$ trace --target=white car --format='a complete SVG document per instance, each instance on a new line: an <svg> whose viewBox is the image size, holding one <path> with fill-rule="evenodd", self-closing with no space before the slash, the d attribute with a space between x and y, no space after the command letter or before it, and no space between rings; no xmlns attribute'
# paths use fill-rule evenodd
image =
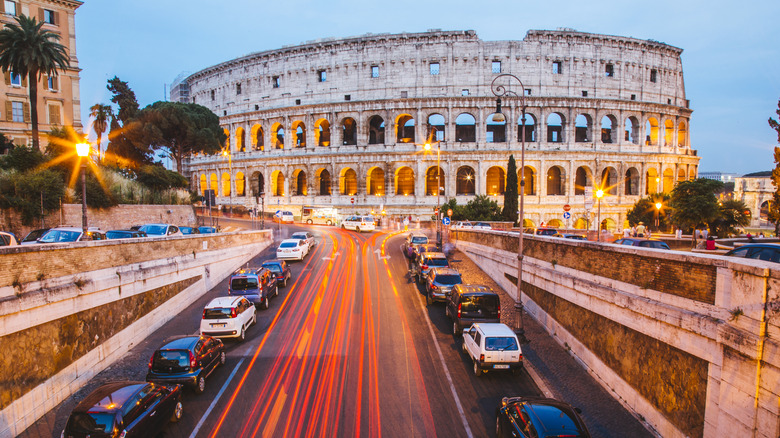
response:
<svg viewBox="0 0 780 438"><path fill-rule="evenodd" d="M293 223L294 214L290 211L281 211L280 214L279 218L280 222L285 223Z"/></svg>
<svg viewBox="0 0 780 438"><path fill-rule="evenodd" d="M294 232L290 237L290 239L298 239L307 242L307 252L311 250L316 244L315 237L309 232Z"/></svg>
<svg viewBox="0 0 780 438"><path fill-rule="evenodd" d="M51 229L36 240L36 243L59 243L83 241L96 240L106 240L105 236L99 228L93 227L89 227L86 235L83 234L83 229L79 227L57 227Z"/></svg>
<svg viewBox="0 0 780 438"><path fill-rule="evenodd" d="M246 330L252 325L256 323L256 319L255 306L246 298L242 296L227 296L214 298L204 309L200 326L200 334L220 338L236 338L242 341L246 338Z"/></svg>
<svg viewBox="0 0 780 438"><path fill-rule="evenodd" d="M152 237L171 236L175 235L179 236L183 235L183 234L176 225L154 223L150 224L146 224L140 227L138 231L142 231L146 233L148 237Z"/></svg>
<svg viewBox="0 0 780 438"><path fill-rule="evenodd" d="M358 232L367 231L374 231L376 227L373 217L369 216L350 216L343 220L341 226L342 229L353 230Z"/></svg>
<svg viewBox="0 0 780 438"><path fill-rule="evenodd" d="M276 258L281 260L288 259L293 259L302 260L309 253L309 247L305 240L294 239L287 239L281 242L276 252Z"/></svg>
<svg viewBox="0 0 780 438"><path fill-rule="evenodd" d="M497 323L475 323L470 327L463 330L463 351L469 355L473 362L474 375L479 376L489 370L515 370L523 367L523 359L519 341L515 333L505 324Z"/></svg>
<svg viewBox="0 0 780 438"><path fill-rule="evenodd" d="M458 221L457 223L453 224L451 228L454 229L472 229L473 225L471 222L467 221Z"/></svg>
<svg viewBox="0 0 780 438"><path fill-rule="evenodd" d="M484 222L477 222L472 225L472 229L477 230L491 230L492 226L488 223Z"/></svg>

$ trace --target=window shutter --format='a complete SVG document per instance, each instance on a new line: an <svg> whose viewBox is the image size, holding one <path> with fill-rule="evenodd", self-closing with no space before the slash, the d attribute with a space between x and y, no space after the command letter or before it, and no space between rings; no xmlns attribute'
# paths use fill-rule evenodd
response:
<svg viewBox="0 0 780 438"><path fill-rule="evenodd" d="M0 13L5 13L5 6L4 1L0 1Z"/></svg>
<svg viewBox="0 0 780 438"><path fill-rule="evenodd" d="M30 105L28 102L24 102L23 105L23 112L24 122L26 123L30 122Z"/></svg>
<svg viewBox="0 0 780 438"><path fill-rule="evenodd" d="M44 22L45 16L44 10L43 8L39 8L39 20L40 22Z"/></svg>
<svg viewBox="0 0 780 438"><path fill-rule="evenodd" d="M10 75L10 69L9 71L5 71L4 74L5 83L6 85L10 85L11 84ZM1 1L0 3L2 3Z"/></svg>
<svg viewBox="0 0 780 438"><path fill-rule="evenodd" d="M28 83L27 78L26 76L22 76L21 78L22 80L22 84L20 85L24 88L26 88L28 87Z"/></svg>
<svg viewBox="0 0 780 438"><path fill-rule="evenodd" d="M61 14L57 11L53 12L53 19L54 23L52 24L59 26L60 24L59 15Z"/></svg>
<svg viewBox="0 0 780 438"><path fill-rule="evenodd" d="M53 76L52 79L52 84L53 90L59 90L58 82L58 78L57 76Z"/></svg>
<svg viewBox="0 0 780 438"><path fill-rule="evenodd" d="M52 125L61 125L60 108L58 105L49 105L49 124Z"/></svg>
<svg viewBox="0 0 780 438"><path fill-rule="evenodd" d="M13 120L13 109L12 102L10 101L6 101L6 121L10 121L9 122Z"/></svg>

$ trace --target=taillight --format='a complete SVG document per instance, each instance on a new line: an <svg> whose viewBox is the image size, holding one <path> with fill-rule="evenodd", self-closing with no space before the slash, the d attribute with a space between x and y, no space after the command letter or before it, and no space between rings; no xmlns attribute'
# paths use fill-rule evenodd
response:
<svg viewBox="0 0 780 438"><path fill-rule="evenodd" d="M428 268L428 266L424 264L423 263L422 268L423 270L427 270Z"/></svg>
<svg viewBox="0 0 780 438"><path fill-rule="evenodd" d="M237 309L235 308L231 308L231 312L230 317L232 318L236 318L237 316Z"/></svg>
<svg viewBox="0 0 780 438"><path fill-rule="evenodd" d="M153 361L154 357L154 353L150 359L149 364L148 363L149 370L152 370Z"/></svg>
<svg viewBox="0 0 780 438"><path fill-rule="evenodd" d="M206 309L204 309L203 312L202 318L205 319L206 319Z"/></svg>
<svg viewBox="0 0 780 438"><path fill-rule="evenodd" d="M457 317L460 318L461 318L461 309L462 303L459 303L458 306L457 313Z"/></svg>
<svg viewBox="0 0 780 438"><path fill-rule="evenodd" d="M523 361L523 356L521 353L519 356L519 361Z"/></svg>
<svg viewBox="0 0 780 438"><path fill-rule="evenodd" d="M192 352L188 352L189 356L189 365L191 369L193 369L197 366L195 358Z"/></svg>
<svg viewBox="0 0 780 438"><path fill-rule="evenodd" d="M485 358L484 359L484 354L480 354L479 362L480 360L480 362L484 362Z"/></svg>
<svg viewBox="0 0 780 438"><path fill-rule="evenodd" d="M431 289L436 290L439 288L434 284L432 286L431 284Z"/></svg>
<svg viewBox="0 0 780 438"><path fill-rule="evenodd" d="M497 310L498 317L500 320L501 314L501 309L500 300L498 303L498 312Z"/></svg>

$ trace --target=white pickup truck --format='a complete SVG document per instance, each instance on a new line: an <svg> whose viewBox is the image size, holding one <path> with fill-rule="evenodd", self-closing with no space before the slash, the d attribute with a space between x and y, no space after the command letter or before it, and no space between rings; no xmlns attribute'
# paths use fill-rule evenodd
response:
<svg viewBox="0 0 780 438"><path fill-rule="evenodd" d="M514 371L523 367L523 358L518 339L515 333L505 324L497 323L475 323L470 327L463 330L463 351L471 357L474 365L474 373L477 377L490 370L509 370Z"/></svg>

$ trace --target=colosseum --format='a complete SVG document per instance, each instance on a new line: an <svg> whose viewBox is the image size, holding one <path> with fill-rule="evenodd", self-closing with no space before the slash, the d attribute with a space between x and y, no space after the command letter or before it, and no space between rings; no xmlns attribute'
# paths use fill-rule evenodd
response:
<svg viewBox="0 0 780 438"><path fill-rule="evenodd" d="M641 197L654 192L669 192L677 181L696 178L699 158L688 142L691 111L685 92L680 49L657 41L561 30L530 30L522 41L482 41L474 31L430 31L418 33L375 34L339 39L324 39L243 56L184 77L172 90L172 97L206 106L218 115L228 137L223 154L190 156L182 163L193 188L216 190L217 203L259 208L262 202L266 211L289 209L299 214L303 206L335 206L346 214L383 210L389 215L430 216L437 204L455 198L460 206L478 195L487 195L502 203L509 155L518 160L518 180L525 178L525 226L547 225L586 228L595 218L592 193L600 187L607 193L601 202L602 225L608 228L623 228L627 210ZM502 118L497 116L497 93L510 91L501 101ZM525 130L525 169L519 170ZM571 207L571 217L563 220L564 205ZM524 105L527 115L524 125L521 115Z"/></svg>

